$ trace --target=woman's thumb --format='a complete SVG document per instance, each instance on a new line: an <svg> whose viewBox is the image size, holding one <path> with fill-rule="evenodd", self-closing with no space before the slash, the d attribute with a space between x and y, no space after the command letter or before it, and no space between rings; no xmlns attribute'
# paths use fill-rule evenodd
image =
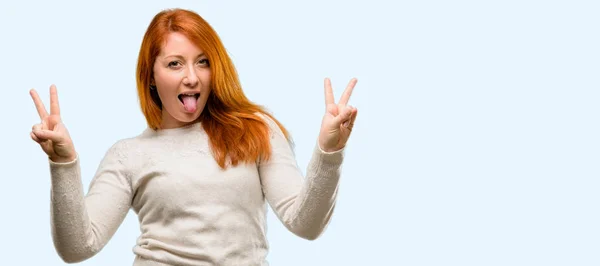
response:
<svg viewBox="0 0 600 266"><path fill-rule="evenodd" d="M51 130L39 129L32 131L35 136L40 140L42 141L49 140L58 143L62 140L62 136L56 132Z"/></svg>
<svg viewBox="0 0 600 266"><path fill-rule="evenodd" d="M348 106L344 108L336 118L336 123L334 124L339 127L342 123L351 119L353 107Z"/></svg>

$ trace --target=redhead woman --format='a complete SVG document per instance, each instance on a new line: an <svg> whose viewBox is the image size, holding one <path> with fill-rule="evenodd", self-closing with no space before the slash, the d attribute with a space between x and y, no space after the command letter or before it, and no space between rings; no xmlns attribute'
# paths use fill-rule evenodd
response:
<svg viewBox="0 0 600 266"><path fill-rule="evenodd" d="M205 20L195 12L181 9L169 9L158 13L151 22L142 40L136 72L138 96L148 127L136 136L116 141L105 154L89 186L88 193L84 195L78 154L66 127L62 122L56 86L51 86L49 113L34 89L30 92L42 122L33 126L31 137L49 157L51 181L51 225L55 248L62 259L70 263L81 262L100 252L120 226L130 209L138 215L141 232L132 250L136 256L132 265L268 265L266 258L269 247L266 235L266 212L268 203L288 230L302 238L313 240L321 235L331 218L335 205L344 151L357 115L357 109L347 104L357 79L352 79L336 103L329 79L325 79L324 94L326 109L305 177L297 166L289 134L280 122L260 106L250 101L243 92L234 66L217 34Z"/></svg>

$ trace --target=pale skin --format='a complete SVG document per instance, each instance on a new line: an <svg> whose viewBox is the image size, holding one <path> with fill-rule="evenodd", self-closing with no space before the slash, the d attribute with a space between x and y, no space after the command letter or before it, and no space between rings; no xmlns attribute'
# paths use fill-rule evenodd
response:
<svg viewBox="0 0 600 266"><path fill-rule="evenodd" d="M211 74L210 65L207 58L201 49L195 45L183 35L179 33L170 33L165 43L155 61L153 68L154 76L150 84L155 86L161 100L163 107L161 127L165 129L184 126L197 120L205 106L210 92L210 78ZM179 94L192 94L199 95L195 102L195 111L187 111L179 98Z"/></svg>
<svg viewBox="0 0 600 266"><path fill-rule="evenodd" d="M155 62L154 69L154 77L150 84L155 85L163 105L163 128L174 128L183 126L193 122L199 117L207 102L210 91L210 69L209 64L201 49L195 45L182 35L177 33L170 33ZM30 134L32 139L39 144L52 162L64 163L73 161L78 157L72 140L66 127L62 122L56 86L52 85L50 89L50 112L48 112L35 89L29 91L40 118L40 123L34 125ZM353 77L336 104L330 79L326 78L324 84L325 110L318 139L319 147L326 152L337 151L345 147L351 133L357 114L357 109L347 104L358 80ZM180 93L194 94L199 93L196 103L196 109L192 111L185 109L179 98Z"/></svg>

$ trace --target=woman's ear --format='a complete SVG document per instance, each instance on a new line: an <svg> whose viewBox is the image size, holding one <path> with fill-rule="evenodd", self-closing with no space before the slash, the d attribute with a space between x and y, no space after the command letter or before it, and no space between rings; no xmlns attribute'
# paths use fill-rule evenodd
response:
<svg viewBox="0 0 600 266"><path fill-rule="evenodd" d="M151 78L149 86L151 90L156 90L156 86L155 82L153 78Z"/></svg>

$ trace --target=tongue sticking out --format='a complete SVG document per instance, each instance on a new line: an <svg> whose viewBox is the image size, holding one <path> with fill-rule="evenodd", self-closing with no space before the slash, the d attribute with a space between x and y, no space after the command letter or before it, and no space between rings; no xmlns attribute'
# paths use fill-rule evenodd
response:
<svg viewBox="0 0 600 266"><path fill-rule="evenodd" d="M186 111L192 113L196 111L197 105L197 101L196 97L192 96L182 96L182 100Z"/></svg>

